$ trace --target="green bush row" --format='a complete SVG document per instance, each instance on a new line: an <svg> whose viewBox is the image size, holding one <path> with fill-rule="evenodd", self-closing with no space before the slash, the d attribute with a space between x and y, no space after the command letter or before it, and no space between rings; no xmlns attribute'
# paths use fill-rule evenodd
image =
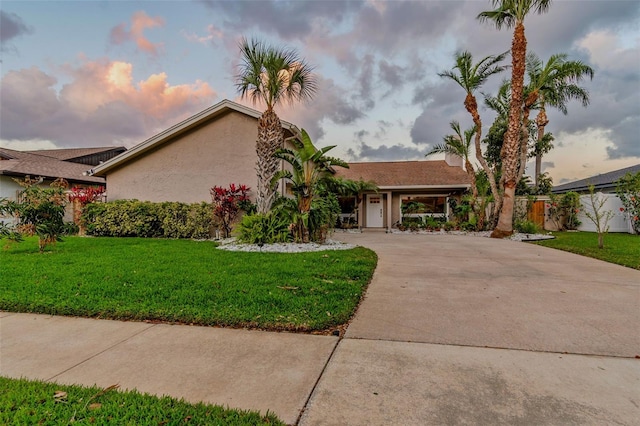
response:
<svg viewBox="0 0 640 426"><path fill-rule="evenodd" d="M122 237L145 237L184 238L203 239L210 238L215 229L211 204L203 203L188 204L175 202L167 202L157 203L134 200L119 200L105 203L92 203L86 206L82 218L86 225L87 235Z"/></svg>

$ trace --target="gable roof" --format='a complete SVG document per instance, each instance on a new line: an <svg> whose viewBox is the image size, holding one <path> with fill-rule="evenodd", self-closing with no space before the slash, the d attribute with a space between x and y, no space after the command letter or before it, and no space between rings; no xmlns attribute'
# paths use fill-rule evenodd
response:
<svg viewBox="0 0 640 426"><path fill-rule="evenodd" d="M36 154L29 152L18 151L5 148L0 148L0 175L4 175L20 177L28 175L35 177L41 177L53 179L61 177L68 181L81 183L94 184L104 184L104 178L85 175L87 169L86 165L66 161L62 161L48 156Z"/></svg>
<svg viewBox="0 0 640 426"><path fill-rule="evenodd" d="M114 151L119 153L123 152L127 149L121 146L117 147L112 146L110 147L82 148L56 149L46 150L35 150L23 151L25 152L49 157L60 160L73 162L73 160L79 159L97 154L108 153Z"/></svg>
<svg viewBox="0 0 640 426"><path fill-rule="evenodd" d="M450 166L443 159L434 161L413 161L349 163L350 169L337 168L336 176L353 180L373 181L381 189L396 189L445 188L468 188L470 184L470 179L466 172L460 167Z"/></svg>
<svg viewBox="0 0 640 426"><path fill-rule="evenodd" d="M231 111L235 111L256 119L260 117L263 113L253 109L226 99L157 134L135 146L114 158L92 169L91 172L94 175L103 175L108 171L129 161L162 144L174 137L186 132L203 123L223 115ZM282 127L290 131L294 134L300 133L298 128L294 125L281 119Z"/></svg>
<svg viewBox="0 0 640 426"><path fill-rule="evenodd" d="M636 165L583 179L567 183L553 187L552 192L555 193L562 193L572 191L580 192L589 190L589 186L593 185L596 190L611 189L615 189L616 181L628 173L636 173L640 172L640 164Z"/></svg>

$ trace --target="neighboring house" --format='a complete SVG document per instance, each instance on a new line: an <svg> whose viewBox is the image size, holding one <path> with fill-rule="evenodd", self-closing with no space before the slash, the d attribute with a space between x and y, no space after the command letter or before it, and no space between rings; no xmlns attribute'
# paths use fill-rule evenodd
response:
<svg viewBox="0 0 640 426"><path fill-rule="evenodd" d="M636 165L583 179L559 185L553 187L552 192L558 194L572 191L580 193L588 193L590 185L594 186L596 192L609 193L615 193L616 187L616 181L628 173L634 174L640 172L640 164Z"/></svg>
<svg viewBox="0 0 640 426"><path fill-rule="evenodd" d="M81 148L57 149L47 150L25 151L26 152L49 157L67 162L82 164L92 166L96 166L103 162L107 161L120 154L126 151L126 147L118 147Z"/></svg>
<svg viewBox="0 0 640 426"><path fill-rule="evenodd" d="M595 224L586 216L586 211L593 211L591 204L591 198L588 194L590 185L594 186L596 199L603 202L601 211L609 211L613 214L608 223L609 228L609 232L621 232L634 233L628 213L624 211L623 205L620 199L615 193L618 180L629 173L634 174L640 172L640 164L601 174L584 179L556 186L552 189L552 193L561 194L572 191L582 194L580 198L583 207L578 214L578 219L581 223L577 230L589 232L596 232Z"/></svg>
<svg viewBox="0 0 640 426"><path fill-rule="evenodd" d="M257 182L255 167L257 156L256 152L257 126L260 112L228 100L223 101L181 122L137 145L118 156L92 169L93 176L106 177L108 200L129 199L158 202L173 201L189 203L211 201L210 190L214 185L245 184L254 190ZM292 124L282 121L285 139L298 134L299 130Z"/></svg>
<svg viewBox="0 0 640 426"><path fill-rule="evenodd" d="M88 164L75 162L76 158L87 161L93 157L96 166L99 162L98 158L106 158L124 151L124 148L93 148L72 150L68 149L39 151L18 151L0 147L0 198L16 200L19 193L23 188L14 179L23 180L27 175L34 179L43 177L42 185L47 186L57 178L63 178L69 183L70 187L77 186L105 186L105 178L94 176L89 176L87 172Z"/></svg>
<svg viewBox="0 0 640 426"><path fill-rule="evenodd" d="M373 181L378 187L378 192L366 193L358 210L357 222L360 227L389 229L395 224L403 221L403 206L411 202L419 203L420 208L405 216L429 216L450 218L449 201L451 197L457 198L470 187L470 180L463 168L461 158L449 156L444 161L410 161L349 163L350 169L337 168L336 176L353 180Z"/></svg>

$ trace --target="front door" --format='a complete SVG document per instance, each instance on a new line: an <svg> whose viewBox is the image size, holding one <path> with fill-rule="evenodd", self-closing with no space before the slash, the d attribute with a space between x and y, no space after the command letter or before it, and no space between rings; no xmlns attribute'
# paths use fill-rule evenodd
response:
<svg viewBox="0 0 640 426"><path fill-rule="evenodd" d="M373 194L367 194L366 217L366 226L372 228L376 227L380 228L383 227L383 204L381 195Z"/></svg>

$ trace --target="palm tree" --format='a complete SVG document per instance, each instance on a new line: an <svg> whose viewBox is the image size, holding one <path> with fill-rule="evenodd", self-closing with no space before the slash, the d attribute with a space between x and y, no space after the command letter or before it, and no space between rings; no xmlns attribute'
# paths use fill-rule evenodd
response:
<svg viewBox="0 0 640 426"><path fill-rule="evenodd" d="M354 214L358 219L358 212L362 203L364 200L364 193L369 192L378 192L379 188L374 181L366 181L361 178L357 181L340 177L336 178L332 177L327 180L327 190L334 193L340 197L349 197L355 199L353 210L350 213L350 219ZM358 220L359 226L361 221Z"/></svg>
<svg viewBox="0 0 640 426"><path fill-rule="evenodd" d="M580 61L567 61L568 54L556 54L551 56L545 64L535 53L530 53L527 57L527 72L532 90L530 96L534 98L538 112L536 119L537 131L535 175L535 184L538 188L543 152L543 141L545 134L545 128L549 121L546 114L546 106L554 107L566 115L567 111L567 102L572 99L579 100L585 108L589 103L589 92L577 85L586 75L592 80L594 73L592 68Z"/></svg>
<svg viewBox="0 0 640 426"><path fill-rule="evenodd" d="M512 60L511 97L508 128L501 152L502 162L502 178L504 182L504 191L502 205L497 226L492 233L492 237L501 238L513 234L513 214L515 191L518 179L522 132L522 114L525 66L527 46L524 23L525 17L533 10L540 14L546 12L550 6L551 0L491 0L492 5L497 9L480 13L477 18L483 21L492 21L499 31L503 26L514 29L511 52Z"/></svg>
<svg viewBox="0 0 640 426"><path fill-rule="evenodd" d="M443 143L435 145L425 156L430 156L436 154L450 154L459 156L464 160L466 172L470 176L472 196L471 205L478 218L477 226L479 230L484 228L484 211L476 211L476 201L478 197L478 191L476 183L476 173L474 168L470 161L471 149L471 143L476 130L475 126L466 130L462 133L459 122L453 120L450 125L455 134L444 136Z"/></svg>
<svg viewBox="0 0 640 426"><path fill-rule="evenodd" d="M270 46L254 39L250 41L243 39L240 44L242 59L239 73L236 77L236 86L242 98L248 98L254 103L263 102L266 108L258 121L258 135L256 145L257 158L256 171L258 180L256 192L257 211L263 214L269 211L276 193L276 188L271 185L272 178L279 171L279 161L274 156L275 152L284 145L284 137L281 122L274 110L276 106L286 102L311 100L317 89L317 83L310 66L294 50Z"/></svg>
<svg viewBox="0 0 640 426"><path fill-rule="evenodd" d="M475 127L475 150L476 158L489 178L492 193L496 202L495 206L498 206L501 195L498 189L493 171L489 166L482 153L481 147L482 131L482 122L478 110L477 101L474 93L484 84L491 75L501 72L505 69L503 66L497 65L506 57L507 52L497 55L488 56L474 65L471 53L467 51L455 53L455 65L452 70L442 72L437 75L448 78L454 81L466 91L466 95L464 103L465 108L472 117Z"/></svg>
<svg viewBox="0 0 640 426"><path fill-rule="evenodd" d="M330 175L332 166L349 167L347 163L339 159L324 155L336 146L330 146L319 149L315 147L306 131L302 128L300 137L292 140L295 149L281 148L274 153L275 158L283 160L291 166L291 170L280 170L273 177L271 182L272 186L276 185L281 178L291 183L291 189L297 200L297 221L295 225L303 242L308 242L310 233L309 222L313 201L319 194L323 180Z"/></svg>

